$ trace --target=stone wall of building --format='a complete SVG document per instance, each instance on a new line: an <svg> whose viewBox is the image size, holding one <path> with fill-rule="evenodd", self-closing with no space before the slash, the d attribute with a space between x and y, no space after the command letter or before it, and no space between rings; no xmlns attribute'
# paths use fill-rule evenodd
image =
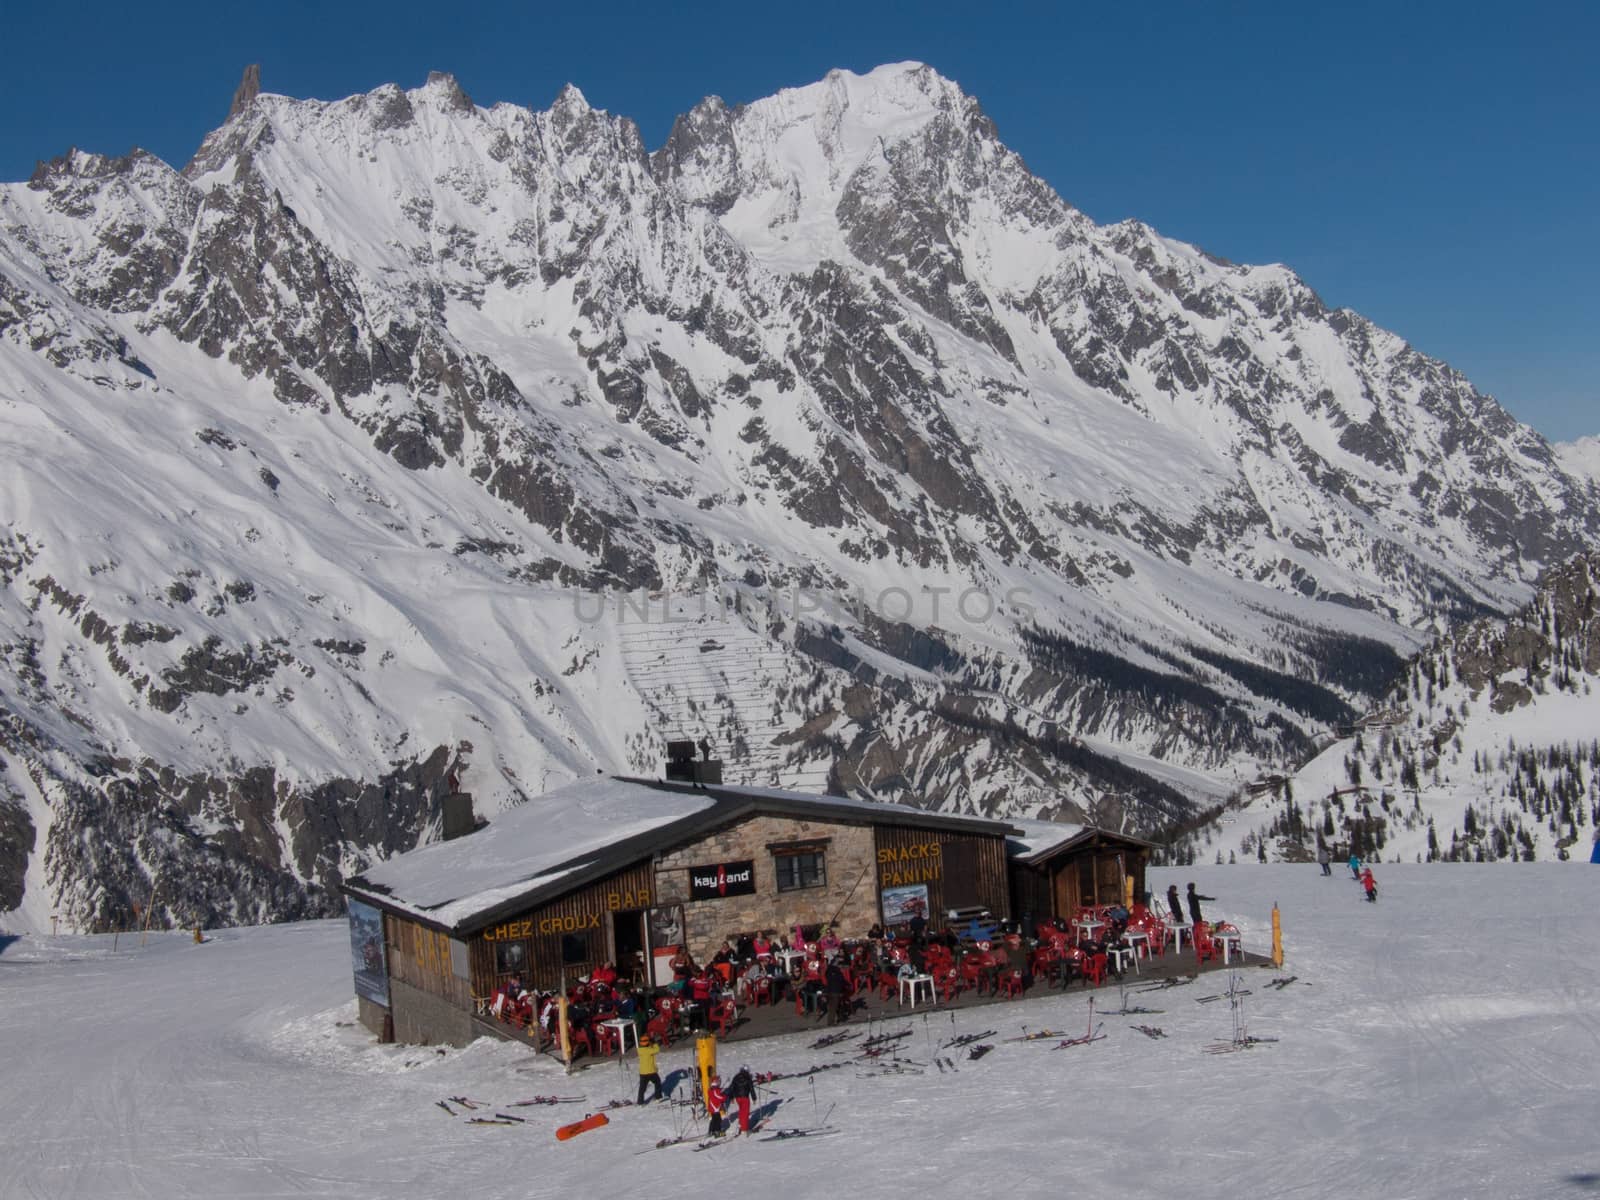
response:
<svg viewBox="0 0 1600 1200"><path fill-rule="evenodd" d="M872 826L836 824L785 817L757 816L659 858L656 869L657 904L682 904L688 948L697 961L705 961L724 940L741 932L767 929L782 932L797 924L818 924L837 916L840 934L847 937L862 936L878 919L875 844ZM755 894L690 902L689 868L749 859L754 862ZM773 845L822 840L826 880L824 886L779 892Z"/></svg>

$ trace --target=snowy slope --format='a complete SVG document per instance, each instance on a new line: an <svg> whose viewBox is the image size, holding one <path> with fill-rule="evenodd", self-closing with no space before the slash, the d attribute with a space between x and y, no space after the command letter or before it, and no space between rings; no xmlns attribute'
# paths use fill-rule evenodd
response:
<svg viewBox="0 0 1600 1200"><path fill-rule="evenodd" d="M780 1125L807 1126L824 1113L844 1132L816 1142L735 1142L704 1154L681 1148L636 1154L676 1130L666 1106L614 1112L609 1125L562 1144L551 1135L558 1122L633 1090L629 1067L598 1066L566 1080L555 1063L505 1044L476 1043L465 1051L379 1046L353 1022L348 931L342 921L222 931L201 947L176 934L112 951L108 938L25 938L0 952L0 1027L9 1086L0 1092L0 1195L51 1197L174 1196L483 1197L740 1190L763 1178L788 1197L836 1196L841 1188L1039 1195L1070 1179L1075 1192L1224 1199L1240 1195L1535 1198L1579 1193L1593 1177L1594 1043L1600 1031L1589 999L1600 985L1600 934L1591 922L1553 919L1591 904L1593 871L1586 866L1544 866L1379 867L1380 903L1367 906L1349 878L1323 879L1313 866L1205 867L1152 874L1152 887L1193 880L1264 951L1274 902L1284 918L1286 968L1240 971L1248 1033L1277 1041L1223 1056L1205 1050L1234 1032L1227 1002L1195 1003L1228 986L1222 971L1170 991L1128 997L1160 1013L1103 1019L1105 1040L1071 1050L999 1041L1028 1029L1083 1030L1089 1015L1083 990L910 1020L905 1057L925 1062L940 1039L994 1028L993 1052L951 1074L870 1077L845 1068L774 1089ZM526 1126L474 1128L436 1108L437 1099L462 1094L499 1106L537 1094L582 1095L587 1104L508 1110L528 1118ZM833 1058L807 1035L725 1046L722 1060L778 1072ZM681 1080L691 1052L673 1047L662 1056L663 1075ZM115 1022L85 998L118 996ZM1096 991L1097 1014L1118 1004L1115 987ZM1161 1027L1164 1039L1145 1038L1133 1025ZM1264 986L1284 974L1297 980L1282 990Z"/></svg>
<svg viewBox="0 0 1600 1200"><path fill-rule="evenodd" d="M1520 605L1542 572L1600 534L1600 490L1458 374L1352 313L1329 310L1286 268L1227 264L1133 222L1098 228L1027 171L971 96L925 67L909 62L827 79L734 109L708 98L652 153L629 120L595 110L570 86L547 111L474 104L448 75L326 103L261 93L250 77L229 117L181 172L141 152L118 160L71 152L0 195L0 752L0 913L33 930L53 911L113 927L153 895L175 921L328 914L348 870L428 839L450 786L471 790L483 815L595 770L656 771L666 735L711 736L738 780L878 795L945 809L1074 819L1125 792L1138 830L1160 833L1256 764L1303 758L1317 730L1367 706L1439 624Z"/></svg>
<svg viewBox="0 0 1600 1200"><path fill-rule="evenodd" d="M1416 657L1393 692L1361 722L1349 728L1279 786L1229 813L1215 841L1219 853L1304 859L1321 836L1347 854L1353 836L1355 852L1401 862L1588 859L1600 825L1600 557L1593 552L1551 572L1529 606L1508 619L1484 619L1454 630ZM1201 855L1209 857L1213 841L1206 839Z"/></svg>

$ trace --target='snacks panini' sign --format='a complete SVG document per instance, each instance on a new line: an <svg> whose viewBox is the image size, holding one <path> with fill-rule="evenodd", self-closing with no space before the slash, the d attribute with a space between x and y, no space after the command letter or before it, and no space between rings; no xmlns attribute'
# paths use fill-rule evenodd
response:
<svg viewBox="0 0 1600 1200"><path fill-rule="evenodd" d="M690 867L690 900L694 901L741 895L750 895L756 892L753 859L733 862Z"/></svg>

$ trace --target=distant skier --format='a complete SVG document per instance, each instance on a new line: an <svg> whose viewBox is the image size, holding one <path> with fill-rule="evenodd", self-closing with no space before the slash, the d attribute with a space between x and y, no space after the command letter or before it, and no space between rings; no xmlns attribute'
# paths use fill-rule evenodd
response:
<svg viewBox="0 0 1600 1200"><path fill-rule="evenodd" d="M1212 901L1216 898L1197 893L1195 883L1191 881L1188 885L1186 898L1191 922L1198 925L1203 919L1200 901Z"/></svg>
<svg viewBox="0 0 1600 1200"><path fill-rule="evenodd" d="M1361 876L1361 862L1358 855L1352 854L1348 862L1353 878L1359 881Z"/></svg>
<svg viewBox="0 0 1600 1200"><path fill-rule="evenodd" d="M1331 875L1331 858L1330 853L1325 843L1319 845L1317 860L1320 866L1322 875L1326 877Z"/></svg>
<svg viewBox="0 0 1600 1200"><path fill-rule="evenodd" d="M1359 879L1365 889L1367 901L1375 903L1377 892L1376 883L1370 867L1366 867Z"/></svg>

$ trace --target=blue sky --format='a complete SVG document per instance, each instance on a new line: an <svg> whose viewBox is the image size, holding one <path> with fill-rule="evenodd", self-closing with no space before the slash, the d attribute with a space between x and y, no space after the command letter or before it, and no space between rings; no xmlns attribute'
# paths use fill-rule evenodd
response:
<svg viewBox="0 0 1600 1200"><path fill-rule="evenodd" d="M17 180L70 145L113 154L138 144L179 166L222 117L244 64L260 61L266 91L332 99L391 82L417 87L431 68L453 72L476 101L547 107L565 81L576 83L594 106L636 119L652 149L664 139L674 116L713 92L735 104L818 79L833 67L864 71L887 61L926 61L980 100L1007 142L1068 201L1103 223L1133 217L1237 262L1287 262L1331 304L1350 306L1456 366L1519 417L1555 440L1600 433L1600 4L1190 3L788 3L447 5L436 3L120 4L6 4L0 82L0 179Z"/></svg>

